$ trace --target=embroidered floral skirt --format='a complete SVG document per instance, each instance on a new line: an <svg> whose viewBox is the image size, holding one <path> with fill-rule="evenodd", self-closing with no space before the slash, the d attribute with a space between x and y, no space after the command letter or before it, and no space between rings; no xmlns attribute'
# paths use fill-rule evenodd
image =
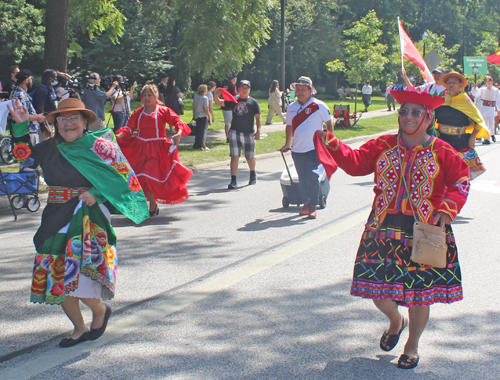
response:
<svg viewBox="0 0 500 380"><path fill-rule="evenodd" d="M477 152L474 148L469 148L468 150L460 151L458 152L470 168L470 173L471 181L477 177L482 174L486 171L485 167L480 158Z"/></svg>
<svg viewBox="0 0 500 380"><path fill-rule="evenodd" d="M79 297L90 297L95 298L96 290L96 283L101 286L101 299L111 299L114 295L116 280L116 272L118 261L116 251L116 237L108 219L98 205L88 207L80 201L69 224L47 239L38 249L34 264L30 301L34 303L61 304L65 300L65 296L74 294ZM78 287L82 284L89 287L88 291Z"/></svg>
<svg viewBox="0 0 500 380"><path fill-rule="evenodd" d="M446 240L448 247L446 268L436 268L419 264L410 260L412 245L412 239L414 218L400 213L395 215L388 214L380 230L374 233L366 229L363 234L356 258L351 289L351 295L374 299L390 299L405 307L430 305L434 303L452 303L463 299L461 275L454 235L450 226L446 226Z"/></svg>

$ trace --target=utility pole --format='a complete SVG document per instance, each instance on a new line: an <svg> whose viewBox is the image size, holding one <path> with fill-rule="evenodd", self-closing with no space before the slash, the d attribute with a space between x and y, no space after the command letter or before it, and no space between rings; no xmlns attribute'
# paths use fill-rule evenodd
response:
<svg viewBox="0 0 500 380"><path fill-rule="evenodd" d="M286 39L285 32L285 0L281 0L281 47L280 45L281 51L281 66L280 64L281 70L280 87L283 91L282 98L282 110L284 113L286 104L285 101L286 92L285 71L285 37Z"/></svg>

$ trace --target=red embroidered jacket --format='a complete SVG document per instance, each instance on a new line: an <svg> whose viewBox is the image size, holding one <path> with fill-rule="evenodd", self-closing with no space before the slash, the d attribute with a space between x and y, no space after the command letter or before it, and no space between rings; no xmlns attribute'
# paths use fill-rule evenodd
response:
<svg viewBox="0 0 500 380"><path fill-rule="evenodd" d="M375 198L372 206L374 211L366 225L369 230L376 231L384 220L387 213L395 214L401 212L407 215L412 215L412 209L407 196L401 173L404 172L415 216L421 221L434 224L433 217L438 212L446 213L454 220L466 201L470 186L469 167L454 149L447 143L432 136L428 142L423 145L408 148L400 138L400 154L402 166L398 157L397 135L385 135L367 142L355 150L344 144L329 131L326 141L327 150L337 163L348 175L361 176L374 173L374 188Z"/></svg>

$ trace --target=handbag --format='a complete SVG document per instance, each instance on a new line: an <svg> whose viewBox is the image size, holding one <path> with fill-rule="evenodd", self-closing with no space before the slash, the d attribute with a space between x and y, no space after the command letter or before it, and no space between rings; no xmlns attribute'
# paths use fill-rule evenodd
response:
<svg viewBox="0 0 500 380"><path fill-rule="evenodd" d="M408 189L404 174L402 174L403 181L415 221L413 227L413 240L412 251L410 259L415 262L421 264L439 268L445 268L447 264L447 252L448 248L446 242L446 232L442 227L419 221L415 214L415 213ZM399 135L398 137L398 158L402 169L402 162L400 158Z"/></svg>

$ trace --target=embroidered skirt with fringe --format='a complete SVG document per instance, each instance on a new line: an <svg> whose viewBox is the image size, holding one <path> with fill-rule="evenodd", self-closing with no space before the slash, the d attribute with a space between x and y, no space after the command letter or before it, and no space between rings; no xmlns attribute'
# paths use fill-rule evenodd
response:
<svg viewBox="0 0 500 380"><path fill-rule="evenodd" d="M394 215L388 213L383 224L377 232L372 232L366 229L363 234L356 258L351 289L351 295L374 299L390 299L405 307L430 305L436 303L452 303L463 299L461 275L454 235L450 226L446 225L446 240L448 247L446 268L436 268L415 263L410 259L412 247L414 217L399 213Z"/></svg>
<svg viewBox="0 0 500 380"><path fill-rule="evenodd" d="M88 208L81 200L75 209L70 222L56 233L45 240L37 249L34 265L30 301L34 303L61 304L65 299L65 295L73 295L78 297L110 299L114 297L118 260L116 250L116 237L107 217L98 204ZM101 286L101 293L95 288Z"/></svg>

